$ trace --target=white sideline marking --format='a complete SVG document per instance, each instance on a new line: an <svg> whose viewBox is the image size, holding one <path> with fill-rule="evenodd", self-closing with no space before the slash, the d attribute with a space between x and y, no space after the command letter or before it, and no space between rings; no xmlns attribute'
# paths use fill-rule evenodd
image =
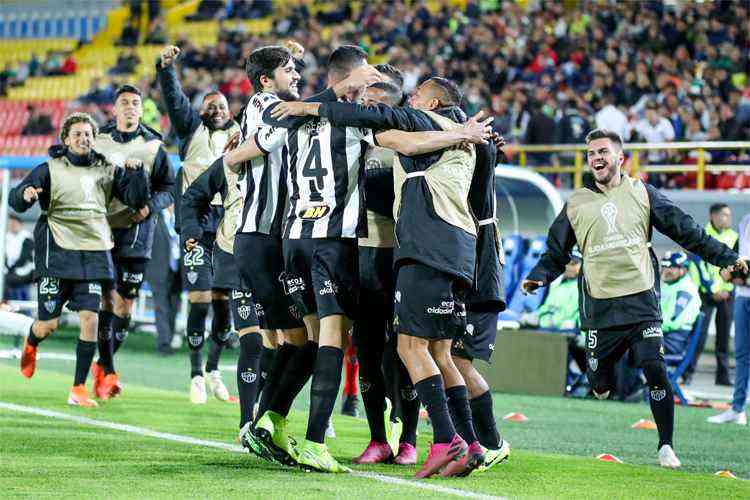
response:
<svg viewBox="0 0 750 500"><path fill-rule="evenodd" d="M52 359L68 361L76 361L76 356L72 354L59 353L53 352L38 352L37 359ZM0 359L20 359L21 355L21 351L17 349L8 349L6 350L0 350Z"/></svg>
<svg viewBox="0 0 750 500"><path fill-rule="evenodd" d="M109 429L165 440L187 444L221 449L237 453L248 453L243 447L227 443L200 439L182 435L160 432L141 427L99 420L76 415L72 415L45 409L14 404L0 401L0 409L36 415L74 422L80 424ZM370 479L385 483L426 490L438 493L466 498L506 500L500 497L467 491L429 483L410 480L368 472L355 472L351 472L352 476Z"/></svg>

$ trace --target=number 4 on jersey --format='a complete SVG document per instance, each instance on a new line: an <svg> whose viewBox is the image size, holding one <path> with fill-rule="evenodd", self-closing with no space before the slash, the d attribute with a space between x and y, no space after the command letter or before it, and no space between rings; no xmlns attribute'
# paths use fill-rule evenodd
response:
<svg viewBox="0 0 750 500"><path fill-rule="evenodd" d="M321 159L320 142L315 138L302 170L302 175L309 179L310 193L310 201L322 202L323 198L320 192L324 189L324 181L325 177L328 173L327 169L323 168Z"/></svg>

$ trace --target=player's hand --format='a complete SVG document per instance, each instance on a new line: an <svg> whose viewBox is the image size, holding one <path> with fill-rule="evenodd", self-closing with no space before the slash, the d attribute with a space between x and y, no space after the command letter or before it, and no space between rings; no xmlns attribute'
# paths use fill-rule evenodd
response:
<svg viewBox="0 0 750 500"><path fill-rule="evenodd" d="M303 58L305 51L304 47L296 41L291 39L284 42L284 47L288 49L296 60L300 60Z"/></svg>
<svg viewBox="0 0 750 500"><path fill-rule="evenodd" d="M178 46L167 46L161 51L160 55L161 67L165 68L173 64L178 57L181 51Z"/></svg>
<svg viewBox="0 0 750 500"><path fill-rule="evenodd" d="M505 138L495 131L493 131L490 135L490 139L495 146L496 150L501 153L502 148L506 145L506 141Z"/></svg>
<svg viewBox="0 0 750 500"><path fill-rule="evenodd" d="M317 115L317 108L319 103L310 103L298 101L295 102L291 101L284 101L277 104L271 111L271 115L274 119L281 120L291 116L300 116Z"/></svg>
<svg viewBox="0 0 750 500"><path fill-rule="evenodd" d="M490 124L495 119L492 117L484 118L484 113L481 111L473 116L463 125L462 130L466 141L475 144L485 144L489 138L492 131Z"/></svg>
<svg viewBox="0 0 750 500"><path fill-rule="evenodd" d="M147 218L150 214L150 210L148 206L144 206L144 207L132 214L131 213L130 220L134 223L139 223Z"/></svg>
<svg viewBox="0 0 750 500"><path fill-rule="evenodd" d="M144 162L139 159L131 158L132 159L127 159L124 163L124 167L128 169L135 170L141 169L143 167L143 163Z"/></svg>
<svg viewBox="0 0 750 500"><path fill-rule="evenodd" d="M537 289L543 287L544 283L541 281L528 280L524 280L521 284L521 289L524 294L529 295L534 295Z"/></svg>
<svg viewBox="0 0 750 500"><path fill-rule="evenodd" d="M339 97L348 93L356 91L360 89L368 87L375 83L383 81L383 75L373 66L366 64L352 71L348 77L334 86L334 91Z"/></svg>
<svg viewBox="0 0 750 500"><path fill-rule="evenodd" d="M240 132L235 132L229 139L223 150L224 153L234 150L239 144L241 140L241 136Z"/></svg>
<svg viewBox="0 0 750 500"><path fill-rule="evenodd" d="M29 186L24 189L23 194L23 198L28 204L38 199L39 194L44 190L41 188L36 188L32 186Z"/></svg>
<svg viewBox="0 0 750 500"><path fill-rule="evenodd" d="M193 251L191 250L197 246L197 240L192 238L191 238L185 241L185 247L188 252Z"/></svg>
<svg viewBox="0 0 750 500"><path fill-rule="evenodd" d="M738 258L734 265L732 267L734 271L739 271L744 275L748 274L750 271L749 267L748 269L748 264L746 260L742 258Z"/></svg>

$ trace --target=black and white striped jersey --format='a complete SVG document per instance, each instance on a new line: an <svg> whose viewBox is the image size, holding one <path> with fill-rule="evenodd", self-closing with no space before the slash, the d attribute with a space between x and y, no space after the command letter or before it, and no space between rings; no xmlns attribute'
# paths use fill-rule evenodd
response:
<svg viewBox="0 0 750 500"><path fill-rule="evenodd" d="M260 233L281 236L285 203L287 199L286 168L286 129L272 126L263 121L263 114L266 108L280 100L275 94L260 92L251 96L241 120L241 129L244 141L254 140L265 154L244 164L238 180L238 186L243 198L243 208L241 221L237 229L237 233Z"/></svg>
<svg viewBox="0 0 750 500"><path fill-rule="evenodd" d="M365 153L369 145L373 144L372 130L349 127L335 127L325 118L315 118L294 129L289 129L287 139L289 173L287 179L289 201L284 232L284 239L329 238L355 238L367 234L364 196L364 179Z"/></svg>

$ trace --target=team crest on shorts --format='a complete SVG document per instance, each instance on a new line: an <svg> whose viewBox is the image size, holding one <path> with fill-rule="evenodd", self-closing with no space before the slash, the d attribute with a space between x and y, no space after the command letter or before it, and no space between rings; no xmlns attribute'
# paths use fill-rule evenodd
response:
<svg viewBox="0 0 750 500"><path fill-rule="evenodd" d="M588 359L588 364L590 368L592 371L596 371L598 367L598 359L593 357L592 357Z"/></svg>
<svg viewBox="0 0 750 500"><path fill-rule="evenodd" d="M242 305L238 307L238 313L241 319L246 320L248 319L252 310L252 306L248 305Z"/></svg>
<svg viewBox="0 0 750 500"><path fill-rule="evenodd" d="M472 324L467 324L465 330L467 335L473 336L475 331L474 325Z"/></svg>
<svg viewBox="0 0 750 500"><path fill-rule="evenodd" d="M194 271L191 271L187 272L187 278L190 283L191 284L195 284L197 280L198 276L198 273Z"/></svg>
<svg viewBox="0 0 750 500"><path fill-rule="evenodd" d="M650 391L650 395L653 400L655 401L659 401L663 400L666 396L666 392L665 388L660 390L654 390Z"/></svg>
<svg viewBox="0 0 750 500"><path fill-rule="evenodd" d="M56 300L49 300L44 302L44 306L45 310L49 313L53 313L56 307Z"/></svg>
<svg viewBox="0 0 750 500"><path fill-rule="evenodd" d="M244 372L241 374L241 378L244 382L249 384L254 382L257 378L257 374L252 371L252 370L248 369L248 370Z"/></svg>

